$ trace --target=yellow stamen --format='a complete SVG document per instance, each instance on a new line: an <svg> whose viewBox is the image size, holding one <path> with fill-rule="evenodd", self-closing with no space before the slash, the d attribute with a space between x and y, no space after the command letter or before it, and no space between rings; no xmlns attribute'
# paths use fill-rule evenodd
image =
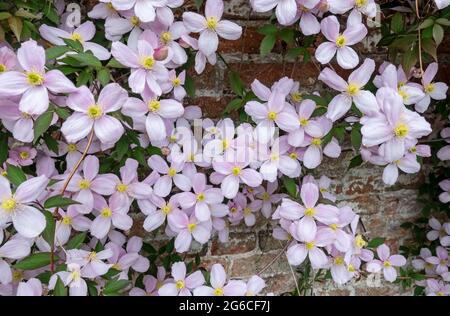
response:
<svg viewBox="0 0 450 316"><path fill-rule="evenodd" d="M224 294L224 292L222 288L218 288L214 289L214 295L217 296L223 296Z"/></svg>
<svg viewBox="0 0 450 316"><path fill-rule="evenodd" d="M19 153L20 158L23 160L25 160L29 158L29 152L23 151Z"/></svg>
<svg viewBox="0 0 450 316"><path fill-rule="evenodd" d="M84 179L79 181L78 185L80 189L85 190L90 188L91 184L89 180Z"/></svg>
<svg viewBox="0 0 450 316"><path fill-rule="evenodd" d="M101 117L103 113L102 108L98 105L95 104L88 107L87 111L87 115L91 118L93 119L97 119Z"/></svg>
<svg viewBox="0 0 450 316"><path fill-rule="evenodd" d="M313 217L315 214L315 209L313 208L306 208L304 212L304 215L309 217Z"/></svg>
<svg viewBox="0 0 450 316"><path fill-rule="evenodd" d="M95 251L91 251L93 252L90 252L87 259L90 261L95 260L97 256L97 253Z"/></svg>
<svg viewBox="0 0 450 316"><path fill-rule="evenodd" d="M427 94L434 92L435 88L435 85L432 83L429 84L424 87L426 93L429 93Z"/></svg>
<svg viewBox="0 0 450 316"><path fill-rule="evenodd" d="M338 229L338 225L336 224L330 224L329 227L334 231L336 231Z"/></svg>
<svg viewBox="0 0 450 316"><path fill-rule="evenodd" d="M167 44L171 41L172 37L171 33L167 31L165 32L163 32L160 37L162 42L165 44Z"/></svg>
<svg viewBox="0 0 450 316"><path fill-rule="evenodd" d="M404 101L407 101L409 99L409 95L405 90L399 89L398 91L399 95L403 98Z"/></svg>
<svg viewBox="0 0 450 316"><path fill-rule="evenodd" d="M0 73L2 73L6 71L7 70L6 65L0 63Z"/></svg>
<svg viewBox="0 0 450 316"><path fill-rule="evenodd" d="M367 244L367 242L363 239L361 235L357 235L355 239L355 244L358 248L362 248L366 246Z"/></svg>
<svg viewBox="0 0 450 316"><path fill-rule="evenodd" d="M315 247L315 243L313 242L307 242L306 244L306 248L309 250L313 249Z"/></svg>
<svg viewBox="0 0 450 316"><path fill-rule="evenodd" d="M171 206L166 204L167 205L164 205L161 209L162 212L166 215L168 215L171 211Z"/></svg>
<svg viewBox="0 0 450 316"><path fill-rule="evenodd" d="M391 267L392 266L390 262L387 260L383 262L383 266L386 267Z"/></svg>
<svg viewBox="0 0 450 316"><path fill-rule="evenodd" d="M344 259L341 257L338 257L334 258L334 264L337 265L342 265L344 263Z"/></svg>
<svg viewBox="0 0 450 316"><path fill-rule="evenodd" d="M196 201L203 202L205 199L205 195L203 193L199 193L201 194L198 194L196 199L198 200Z"/></svg>
<svg viewBox="0 0 450 316"><path fill-rule="evenodd" d="M173 168L169 168L168 173L167 173L170 177L174 177L176 175L177 171Z"/></svg>
<svg viewBox="0 0 450 316"><path fill-rule="evenodd" d="M71 39L75 41L77 41L81 43L84 42L83 37L82 38L81 34L75 32L71 35Z"/></svg>
<svg viewBox="0 0 450 316"><path fill-rule="evenodd" d="M248 207L244 208L244 213L245 215L249 215L252 214L252 209Z"/></svg>
<svg viewBox="0 0 450 316"><path fill-rule="evenodd" d="M297 91L292 93L291 92L291 97L293 101L298 103L298 102L302 101L303 98L302 93L301 93Z"/></svg>
<svg viewBox="0 0 450 316"><path fill-rule="evenodd" d="M111 217L112 215L112 210L110 208L106 207L107 208L102 209L101 214L102 217L107 218Z"/></svg>
<svg viewBox="0 0 450 316"><path fill-rule="evenodd" d="M336 40L336 45L340 48L344 47L346 43L346 39L343 35L339 35Z"/></svg>
<svg viewBox="0 0 450 316"><path fill-rule="evenodd" d="M160 108L161 104L160 101L156 100L152 100L148 102L148 108L150 112L157 112Z"/></svg>
<svg viewBox="0 0 450 316"><path fill-rule="evenodd" d="M305 118L301 118L299 121L300 125L304 127L308 125L309 124L309 120Z"/></svg>
<svg viewBox="0 0 450 316"><path fill-rule="evenodd" d="M68 152L73 152L77 150L77 146L74 144L68 144L67 148Z"/></svg>
<svg viewBox="0 0 450 316"><path fill-rule="evenodd" d="M354 96L360 91L360 87L358 85L354 84L349 84L347 88L347 92L350 96Z"/></svg>
<svg viewBox="0 0 450 316"><path fill-rule="evenodd" d="M150 70L152 69L155 63L155 61L153 57L149 56L148 57L144 57L141 62L142 65L145 69Z"/></svg>
<svg viewBox="0 0 450 316"><path fill-rule="evenodd" d="M179 79L178 77L172 80L172 82L173 86L176 87L181 85L181 79Z"/></svg>
<svg viewBox="0 0 450 316"><path fill-rule="evenodd" d="M270 199L270 195L266 192L265 191L262 195L262 200L264 201L268 201Z"/></svg>
<svg viewBox="0 0 450 316"><path fill-rule="evenodd" d="M230 145L228 140L227 139L223 139L222 142L222 146L224 150L228 149Z"/></svg>
<svg viewBox="0 0 450 316"><path fill-rule="evenodd" d="M72 218L69 216L65 216L62 218L62 222L64 225L68 225L67 226L72 224Z"/></svg>
<svg viewBox="0 0 450 316"><path fill-rule="evenodd" d="M267 116L268 119L273 121L276 120L277 116L277 113L272 111L270 111Z"/></svg>
<svg viewBox="0 0 450 316"><path fill-rule="evenodd" d="M29 72L25 75L27 75L27 79L29 84L32 85L36 86L41 85L44 83L44 79L43 75L37 72Z"/></svg>
<svg viewBox="0 0 450 316"><path fill-rule="evenodd" d="M232 170L232 174L236 176L238 176L241 172L241 168L236 166L237 167L233 167Z"/></svg>
<svg viewBox="0 0 450 316"><path fill-rule="evenodd" d="M23 273L20 271L14 270L12 273L12 277L14 282L20 282L23 278Z"/></svg>
<svg viewBox="0 0 450 316"><path fill-rule="evenodd" d="M322 140L319 138L314 138L311 140L311 144L318 146L322 144Z"/></svg>
<svg viewBox="0 0 450 316"><path fill-rule="evenodd" d="M136 16L132 16L134 17L131 17L130 21L132 25L137 26L140 24L140 19Z"/></svg>
<svg viewBox="0 0 450 316"><path fill-rule="evenodd" d="M207 17L206 25L208 29L214 30L217 26L218 22L216 18L214 17L209 17L208 19Z"/></svg>
<svg viewBox="0 0 450 316"><path fill-rule="evenodd" d="M298 154L295 152L293 152L289 154L289 157L293 159L298 159Z"/></svg>
<svg viewBox="0 0 450 316"><path fill-rule="evenodd" d="M367 4L367 0L356 0L355 3L357 7L362 7L366 5Z"/></svg>
<svg viewBox="0 0 450 316"><path fill-rule="evenodd" d="M3 199L1 206L3 210L9 213L14 211L16 209L17 205L17 201L14 198L10 197L12 198L8 198L4 200Z"/></svg>
<svg viewBox="0 0 450 316"><path fill-rule="evenodd" d="M176 282L176 288L179 290L183 289L185 286L185 284L183 280L180 280Z"/></svg>
<svg viewBox="0 0 450 316"><path fill-rule="evenodd" d="M197 225L194 223L190 223L187 225L188 231L192 233L195 229Z"/></svg>
<svg viewBox="0 0 450 316"><path fill-rule="evenodd" d="M122 183L121 183L116 186L116 190L121 193L126 192L128 188L128 186Z"/></svg>
<svg viewBox="0 0 450 316"><path fill-rule="evenodd" d="M409 129L407 125L402 123L400 123L395 127L394 132L395 136L402 138L406 137L408 135Z"/></svg>

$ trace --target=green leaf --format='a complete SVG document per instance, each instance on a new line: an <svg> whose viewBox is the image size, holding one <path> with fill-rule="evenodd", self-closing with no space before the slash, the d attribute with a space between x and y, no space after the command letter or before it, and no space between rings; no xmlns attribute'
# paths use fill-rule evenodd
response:
<svg viewBox="0 0 450 316"><path fill-rule="evenodd" d="M55 106L54 111L55 109L56 114L61 118L65 120L71 115L70 111L66 108L58 107L60 106Z"/></svg>
<svg viewBox="0 0 450 316"><path fill-rule="evenodd" d="M391 24L391 28L394 33L401 33L403 30L403 15L399 12L398 12L392 17Z"/></svg>
<svg viewBox="0 0 450 316"><path fill-rule="evenodd" d="M361 130L361 124L357 123L355 123L352 128L351 133L351 143L353 147L358 152L361 146L362 139Z"/></svg>
<svg viewBox="0 0 450 316"><path fill-rule="evenodd" d="M278 36L285 42L288 44L289 44L293 43L295 38L295 34L294 30L289 28L284 28L286 29L283 29L278 32Z"/></svg>
<svg viewBox="0 0 450 316"><path fill-rule="evenodd" d="M8 134L0 131L0 165L4 165L2 164L7 160L8 156Z"/></svg>
<svg viewBox="0 0 450 316"><path fill-rule="evenodd" d="M290 196L295 199L296 197L297 199L297 188L295 180L286 176L284 176L283 179L283 185L287 191Z"/></svg>
<svg viewBox="0 0 450 316"><path fill-rule="evenodd" d="M266 35L261 42L260 47L260 52L262 56L266 55L271 52L275 44L276 40L276 35L274 34L268 34L270 35Z"/></svg>
<svg viewBox="0 0 450 316"><path fill-rule="evenodd" d="M277 27L275 25L271 24L267 25L265 25L259 28L258 28L257 32L264 35L276 35L277 31Z"/></svg>
<svg viewBox="0 0 450 316"><path fill-rule="evenodd" d="M36 120L34 126L34 138L33 142L36 143L36 142L48 129L52 121L53 117L53 113L54 112L48 111L39 116Z"/></svg>
<svg viewBox="0 0 450 316"><path fill-rule="evenodd" d="M358 156L353 157L350 162L348 169L348 170L359 166L363 163L362 156L360 155L356 155Z"/></svg>
<svg viewBox="0 0 450 316"><path fill-rule="evenodd" d="M422 40L422 47L424 51L434 58L435 61L437 61L437 48L435 43L432 39L426 38Z"/></svg>
<svg viewBox="0 0 450 316"><path fill-rule="evenodd" d="M80 62L82 66L91 66L97 68L103 67L102 66L102 64L99 59L92 54L88 53L79 53L77 54L69 56Z"/></svg>
<svg viewBox="0 0 450 316"><path fill-rule="evenodd" d="M195 5L197 9L197 11L199 11L204 1L205 0L194 0Z"/></svg>
<svg viewBox="0 0 450 316"><path fill-rule="evenodd" d="M69 51L69 48L66 46L54 46L54 47L47 48L45 52L46 54L46 59L49 60L55 59L63 55Z"/></svg>
<svg viewBox="0 0 450 316"><path fill-rule="evenodd" d="M75 204L81 204L69 198L64 197L60 195L56 195L47 199L44 203L44 208L47 209L53 208L56 207L63 207Z"/></svg>
<svg viewBox="0 0 450 316"><path fill-rule="evenodd" d="M186 91L188 96L192 98L196 97L195 96L195 83L192 77L188 75L186 75L184 87Z"/></svg>
<svg viewBox="0 0 450 316"><path fill-rule="evenodd" d="M425 29L433 25L434 25L435 21L433 19L429 18L425 20L420 24L418 28L421 29Z"/></svg>
<svg viewBox="0 0 450 316"><path fill-rule="evenodd" d="M114 58L113 58L107 63L106 67L113 68L127 68L127 67L123 65Z"/></svg>
<svg viewBox="0 0 450 316"><path fill-rule="evenodd" d="M445 18L440 18L436 20L436 24L437 23L444 26L450 26L450 20Z"/></svg>
<svg viewBox="0 0 450 316"><path fill-rule="evenodd" d="M82 71L81 71L77 79L77 86L79 87L85 85L90 81L92 81L92 71L91 73L90 69L86 69Z"/></svg>
<svg viewBox="0 0 450 316"><path fill-rule="evenodd" d="M20 43L22 30L23 28L23 24L21 19L17 17L13 16L12 16L8 18L8 24L11 30L15 36Z"/></svg>
<svg viewBox="0 0 450 316"><path fill-rule="evenodd" d="M3 20L7 19L11 17L11 14L8 12L0 12L0 20Z"/></svg>
<svg viewBox="0 0 450 316"><path fill-rule="evenodd" d="M385 242L385 238L379 237L375 237L377 238L374 238L370 241L368 242L367 247L370 248L375 248L381 245Z"/></svg>
<svg viewBox="0 0 450 316"><path fill-rule="evenodd" d="M42 234L42 236L50 245L54 245L55 233L56 225L55 220L53 216L53 214L48 211L44 211L44 215L46 219L46 226Z"/></svg>
<svg viewBox="0 0 450 316"><path fill-rule="evenodd" d="M225 108L223 113L226 114L228 114L232 112L237 110L242 107L243 103L242 99L237 98L232 100L231 100Z"/></svg>
<svg viewBox="0 0 450 316"><path fill-rule="evenodd" d="M18 262L14 265L14 268L22 270L32 270L44 267L50 264L51 260L51 253L49 252L40 252L42 253L37 253L33 254Z"/></svg>
<svg viewBox="0 0 450 316"><path fill-rule="evenodd" d="M101 68L101 69L97 71L97 78L101 84L102 86L106 86L110 81L110 73L109 69L105 68Z"/></svg>
<svg viewBox="0 0 450 316"><path fill-rule="evenodd" d="M438 46L442 43L444 36L444 30L442 26L438 24L435 24L433 28L433 37L436 43L436 46Z"/></svg>
<svg viewBox="0 0 450 316"><path fill-rule="evenodd" d="M229 79L231 87L234 93L235 93L240 96L243 96L245 91L245 88L243 83L238 73L234 71L231 71L229 74Z"/></svg>
<svg viewBox="0 0 450 316"><path fill-rule="evenodd" d="M118 295L120 290L121 290L128 286L130 282L127 280L111 280L107 282L103 290L103 294L108 296L111 295Z"/></svg>
<svg viewBox="0 0 450 316"><path fill-rule="evenodd" d="M78 41L70 39L63 39L64 43L68 46L68 49L74 50L74 51L79 53L83 53L84 49L83 46L80 41Z"/></svg>
<svg viewBox="0 0 450 316"><path fill-rule="evenodd" d="M12 183L17 186L24 182L27 178L25 174L22 170L22 169L18 167L13 165L7 164L7 177L10 181Z"/></svg>
<svg viewBox="0 0 450 316"><path fill-rule="evenodd" d="M79 249L84 242L87 235L87 233L85 232L75 235L72 239L71 238L65 246L66 251L67 250L74 249Z"/></svg>
<svg viewBox="0 0 450 316"><path fill-rule="evenodd" d="M295 58L301 55L305 56L305 53L307 53L307 50L303 47L296 47L289 49L286 54L287 57L290 58Z"/></svg>
<svg viewBox="0 0 450 316"><path fill-rule="evenodd" d="M418 58L418 46L416 45L414 45L413 49L407 51L403 56L403 62L402 60L403 69L410 69L416 65Z"/></svg>
<svg viewBox="0 0 450 316"><path fill-rule="evenodd" d="M64 284L61 280L59 276L57 276L57 279L53 293L54 296L66 296L68 295L68 291Z"/></svg>
<svg viewBox="0 0 450 316"><path fill-rule="evenodd" d="M119 161L123 160L122 159L128 151L129 147L129 140L127 136L125 135L123 135L119 140L117 143L115 152L117 160Z"/></svg>

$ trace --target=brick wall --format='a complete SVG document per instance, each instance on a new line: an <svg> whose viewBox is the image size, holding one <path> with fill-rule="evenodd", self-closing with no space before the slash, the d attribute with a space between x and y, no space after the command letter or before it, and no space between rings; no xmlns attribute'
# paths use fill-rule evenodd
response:
<svg viewBox="0 0 450 316"><path fill-rule="evenodd" d="M386 236L390 244L395 248L410 237L405 230L400 228L400 224L417 216L421 207L416 202L417 188L425 178L425 171L412 175L401 175L397 184L391 187L385 186L381 180L382 168L371 165L364 165L347 171L348 164L354 153L347 152L339 159L325 159L321 166L312 173L316 175L326 175L334 180L334 187L337 194L339 205L348 204L360 215L369 236ZM263 36L256 31L259 26L266 24L270 15L252 13L247 0L225 0L225 18L234 20L244 28L243 36L240 40L231 42L221 40L219 50L231 68L239 73L247 86L256 78L268 86L285 75L299 81L305 91L322 90L323 86L316 80L320 71L313 61L306 64L293 60L283 60L281 43L277 43L273 53L261 58L259 54L259 46ZM278 256L283 247L279 242L271 237L270 223L260 218L254 228L240 226L232 229L229 243L222 244L214 240L201 250L203 256L202 260L205 266L218 262L224 265L232 277L248 277L258 272L275 258L279 258L261 275L268 283L267 292L282 293L295 289L293 274L284 254ZM233 95L228 84L228 69L219 58L215 67L208 66L202 76L194 75L197 98L188 102L202 106L205 117L218 118ZM332 284L316 284L315 295L394 295L407 294L396 286L375 280L361 280L342 286L336 286ZM372 30L370 36L358 49L363 56L374 58L379 64L386 59L385 52L375 47L378 37L376 30ZM450 52L449 38L441 48L441 74L448 76L440 80L448 82L450 66L448 56ZM146 235L142 227L143 218L138 215L131 233L143 236L158 243L160 236ZM186 5L194 10L193 1L188 1Z"/></svg>

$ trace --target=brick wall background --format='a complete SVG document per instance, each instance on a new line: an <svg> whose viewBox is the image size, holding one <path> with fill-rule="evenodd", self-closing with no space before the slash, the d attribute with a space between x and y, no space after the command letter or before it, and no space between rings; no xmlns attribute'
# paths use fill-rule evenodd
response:
<svg viewBox="0 0 450 316"><path fill-rule="evenodd" d="M371 165L363 165L347 172L348 165L354 154L350 152L344 152L340 159L325 159L321 166L312 173L317 176L325 175L333 179L338 204L348 204L360 215L369 236L385 236L394 249L410 237L406 231L400 228L401 224L418 216L421 206L416 202L417 188L425 179L426 164L420 173L412 175L401 175L397 184L391 187L385 186L381 180L382 168ZM323 90L325 88L316 80L321 71L314 62L302 63L298 60L284 60L281 53L282 49L281 44L277 42L274 52L264 57L259 56L259 46L263 36L256 31L259 26L266 24L270 15L253 13L247 0L225 0L225 19L234 20L244 28L243 37L239 40L230 42L221 40L219 51L232 69L240 74L242 79L247 86L256 78L268 86L285 75L299 81L305 91ZM267 292L278 294L292 291L295 287L293 273L287 262L285 254L279 255L283 248L280 243L272 238L270 224L260 217L255 227L249 228L242 226L231 228L229 244L221 244L215 239L202 249L195 249L203 254L202 260L205 266L218 262L222 263L233 278L248 277L258 272L275 258L279 258L260 275L268 282ZM215 66L208 65L203 75L193 75L196 85L196 98L185 103L201 105L205 117L219 118L224 108L234 96L228 84L228 68L219 58ZM382 281L362 279L343 286L337 286L330 283L316 285L314 295L400 295L411 294L402 290L397 286ZM373 28L368 39L357 47L361 55L375 59L379 64L386 59L386 52L375 47L380 35ZM450 58L450 41L448 37L440 49L441 81L449 82ZM160 237L146 234L142 227L143 218L138 215L131 233L142 236L157 243ZM193 1L187 1L186 6L195 11Z"/></svg>

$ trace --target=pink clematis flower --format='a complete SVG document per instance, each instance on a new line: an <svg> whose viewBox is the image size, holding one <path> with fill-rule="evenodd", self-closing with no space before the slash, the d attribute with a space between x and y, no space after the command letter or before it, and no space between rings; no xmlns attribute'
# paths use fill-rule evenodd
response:
<svg viewBox="0 0 450 316"><path fill-rule="evenodd" d="M222 0L207 0L205 6L205 14L206 18L194 12L187 12L183 13L183 22L186 28L191 32L200 33L198 41L198 48L206 57L216 52L218 47L218 36L228 40L236 40L242 35L242 28L235 23L222 19L224 5Z"/></svg>
<svg viewBox="0 0 450 316"><path fill-rule="evenodd" d="M236 280L231 280L227 282L227 276L225 270L221 264L214 264L211 269L210 278L211 287L202 285L194 290L194 296L242 296L246 293L247 287L244 281Z"/></svg>
<svg viewBox="0 0 450 316"><path fill-rule="evenodd" d="M445 192L443 192L439 195L439 199L442 203L446 203L450 202L450 180L447 179L442 181L439 184L440 188Z"/></svg>
<svg viewBox="0 0 450 316"><path fill-rule="evenodd" d="M425 292L427 296L449 296L450 294L450 285L439 280L433 279L427 279L426 282L426 287ZM449 0L447 6L450 5L450 1ZM437 3L438 0L436 0Z"/></svg>
<svg viewBox="0 0 450 316"><path fill-rule="evenodd" d="M445 273L449 271L450 261L447 249L439 245L436 249L436 256L431 256L427 258L426 257L426 262L430 263L434 265L435 265L435 272L440 275Z"/></svg>
<svg viewBox="0 0 450 316"><path fill-rule="evenodd" d="M78 264L81 268L80 272L83 277L90 278L94 278L106 274L112 265L104 262L106 260L112 257L113 253L111 249L106 248L106 249L98 252L94 251L90 251L78 249L72 249L67 251L67 262Z"/></svg>
<svg viewBox="0 0 450 316"><path fill-rule="evenodd" d="M182 210L177 212L173 212L172 216L167 219L170 221L170 226L177 234L175 241L175 248L177 252L182 253L188 251L190 247L193 238L201 244L205 244L210 239L212 226L211 221L200 222L196 219L194 215L188 217Z"/></svg>
<svg viewBox="0 0 450 316"><path fill-rule="evenodd" d="M157 293L161 296L192 296L192 291L201 286L206 282L201 271L197 271L187 276L186 275L186 266L184 262L177 262L172 265L172 272L173 282L169 282L161 286Z"/></svg>
<svg viewBox="0 0 450 316"><path fill-rule="evenodd" d="M267 183L267 189L261 186L256 189L256 193L255 197L262 200L263 202L261 209L261 213L262 213L264 217L269 218L272 214L272 209L274 204L278 204L285 195L283 194L274 194L278 188L278 182L276 181Z"/></svg>
<svg viewBox="0 0 450 316"><path fill-rule="evenodd" d="M144 229L149 232L153 231L163 225L167 218L171 217L176 211L180 211L179 206L178 200L176 196L172 196L168 202L167 202L162 198L156 195L152 195L148 201L141 201L138 203L140 207L147 216L143 224Z"/></svg>
<svg viewBox="0 0 450 316"><path fill-rule="evenodd" d="M298 8L295 0L271 0L267 1L261 0L251 0L250 3L252 7L255 12L261 12L261 13L270 11L276 7L275 12L278 22L283 25L290 25L296 20L296 16ZM310 9L317 5L318 1L316 0L307 0L305 1L301 1L301 6Z"/></svg>
<svg viewBox="0 0 450 316"><path fill-rule="evenodd" d="M180 173L183 169L183 164L176 162L172 162L170 168L167 163L161 156L157 155L152 155L148 160L148 164L151 168L157 172L162 175L156 182L154 185L154 193L161 197L165 197L169 195L172 189L173 184L181 190L184 191L190 191L192 185L190 179L186 176Z"/></svg>
<svg viewBox="0 0 450 316"><path fill-rule="evenodd" d="M245 162L245 159L241 159L237 158L235 162L230 162L222 159L221 161L213 161L213 167L219 177L222 179L221 188L223 194L226 198L231 199L235 197L238 192L239 188L239 184L242 182L251 187L258 187L262 182L262 178L261 174L254 170L250 168L246 168L249 164L249 162Z"/></svg>
<svg viewBox="0 0 450 316"><path fill-rule="evenodd" d="M49 282L49 289L52 290L54 289L57 281L57 277L59 277L65 286L69 286L69 296L86 296L88 292L87 282L83 279L82 275L81 266L76 263L67 263L67 271L63 271L55 273L51 278Z"/></svg>
<svg viewBox="0 0 450 316"><path fill-rule="evenodd" d="M156 8L166 7L168 0L112 0L111 2L114 8L122 11L129 10L134 8L134 12L137 17L144 22L151 22L155 20L156 16Z"/></svg>
<svg viewBox="0 0 450 316"><path fill-rule="evenodd" d="M169 283L169 280L165 280L166 274L164 267L157 267L157 277L150 275L146 275L143 279L143 283L145 290L136 287L130 290L129 296L159 296L158 291L165 283Z"/></svg>
<svg viewBox="0 0 450 316"><path fill-rule="evenodd" d="M0 48L0 74L11 70L14 69L17 63L17 58L14 52L9 48L5 46Z"/></svg>
<svg viewBox="0 0 450 316"><path fill-rule="evenodd" d="M145 128L148 136L151 142L156 142L164 140L167 136L166 126L165 123L170 119L175 119L180 117L183 115L184 111L183 105L178 101L171 99L165 99L159 100L156 98L144 98L145 101L135 98L129 98L123 107L122 112L127 115L133 118L141 118L146 116L145 123Z"/></svg>
<svg viewBox="0 0 450 316"><path fill-rule="evenodd" d="M246 296L255 296L261 292L266 286L266 284L264 280L260 277L256 275L253 275L248 281L246 287L247 285L247 289L245 295Z"/></svg>
<svg viewBox="0 0 450 316"><path fill-rule="evenodd" d="M304 206L287 198L283 199L279 212L280 216L285 219L295 221L299 220L297 225L296 235L302 240L308 240L314 238L317 232L317 227L316 220L326 225L330 225L338 223L339 209L335 206L323 204L317 204L319 197L319 190L316 184L312 183L304 183L300 192L300 196Z"/></svg>
<svg viewBox="0 0 450 316"><path fill-rule="evenodd" d="M288 141L289 145L296 147L301 146L304 141L306 135L313 137L318 137L322 136L322 131L320 126L317 121L311 118L313 113L316 108L316 103L311 100L304 100L299 104L298 109L298 122L300 123L299 128L295 129L288 134Z"/></svg>
<svg viewBox="0 0 450 316"><path fill-rule="evenodd" d="M445 161L450 160L450 145L447 145L441 148L440 148L436 155L441 161ZM440 132L440 136L444 139L446 143L450 143L450 128L445 128Z"/></svg>
<svg viewBox="0 0 450 316"><path fill-rule="evenodd" d="M68 32L59 28L49 26L44 24L39 27L39 31L42 37L43 38L52 44L60 46L66 45L63 39L70 39L79 42L83 47L84 51L90 51L100 60L108 60L111 56L110 52L105 48L98 44L93 42L89 42L95 35L96 31L94 23L90 21L86 21L72 31L73 32Z"/></svg>
<svg viewBox="0 0 450 316"><path fill-rule="evenodd" d="M10 184L6 178L0 176L0 225L5 224L12 221L14 227L20 235L29 238L37 237L44 229L46 225L45 216L37 209L31 205L45 190L49 181L48 177L42 176L32 178L20 184L14 193L11 192Z"/></svg>
<svg viewBox="0 0 450 316"><path fill-rule="evenodd" d="M18 285L17 292L16 296L42 296L43 292L42 284L41 281L35 278L32 278L25 282L20 282Z"/></svg>
<svg viewBox="0 0 450 316"><path fill-rule="evenodd" d="M361 66L350 74L347 82L332 70L329 67L324 69L319 76L319 79L325 83L330 87L342 93L336 96L335 96L328 106L327 112L326 116L334 122L343 117L350 109L353 102L360 111L365 114L370 114L377 111L378 108L376 98L370 91L362 90L371 78L371 76L375 69L375 62L371 59L366 59Z"/></svg>
<svg viewBox="0 0 450 316"><path fill-rule="evenodd" d="M424 270L426 274L434 274L435 272L435 264L431 263L429 259L429 258L433 257L431 251L427 248L422 248L420 251L420 256L412 260L412 265L415 269L419 271Z"/></svg>
<svg viewBox="0 0 450 316"><path fill-rule="evenodd" d="M438 63L431 63L427 68L424 73L422 77L422 84L425 94L424 98L417 103L415 107L416 111L422 113L426 111L430 105L431 99L436 100L443 100L447 98L448 85L443 82L433 82L438 70Z"/></svg>
<svg viewBox="0 0 450 316"><path fill-rule="evenodd" d="M196 218L200 221L208 221L211 217L211 209L214 205L222 203L223 197L221 190L217 188L212 188L209 184L208 186L205 174L198 173L193 176L192 182L192 186L194 193L190 192L185 192L178 194L178 198L183 209L194 207L194 213Z"/></svg>
<svg viewBox="0 0 450 316"><path fill-rule="evenodd" d="M360 24L347 25L347 29L342 33L339 32L340 24L335 16L331 16L324 18L321 22L321 29L328 42L322 43L317 49L315 55L316 58L320 63L325 64L329 63L334 56L337 55L337 61L340 66L345 69L353 69L358 65L359 59L355 50L349 47L361 41L367 34L367 29L362 23Z"/></svg>
<svg viewBox="0 0 450 316"><path fill-rule="evenodd" d="M128 201L122 199L117 195L112 195L109 200L109 203L101 196L96 199L95 208L99 210L99 214L93 221L90 230L91 234L99 239L103 239L107 235L110 230L112 226L118 228L122 230L127 230L131 228L133 221L131 217L127 214L129 210L129 206Z"/></svg>
<svg viewBox="0 0 450 316"><path fill-rule="evenodd" d="M360 14L364 14L367 16L372 18L376 16L377 10L375 0L327 0L329 7L330 12L334 14L343 14L352 9Z"/></svg>
<svg viewBox="0 0 450 316"><path fill-rule="evenodd" d="M120 121L112 116L106 114L119 110L126 101L128 97L127 92L116 83L111 83L104 87L100 93L97 102L92 93L88 88L84 86L78 89L77 93L71 94L67 100L67 105L75 111L63 124L61 130L68 142L76 142L87 136L93 128L95 134L103 144L113 144L117 142L124 133L124 129Z"/></svg>
<svg viewBox="0 0 450 316"><path fill-rule="evenodd" d="M19 146L9 151L9 156L7 162L13 165L26 166L32 165L33 164L37 154L37 150L35 148L27 146Z"/></svg>
<svg viewBox="0 0 450 316"><path fill-rule="evenodd" d="M437 8L441 10L449 6L450 6L450 0L434 0L435 3Z"/></svg>
<svg viewBox="0 0 450 316"><path fill-rule="evenodd" d="M430 218L429 222L428 223L432 230L427 233L427 239L431 241L433 241L439 239L442 246L446 247L450 246L450 222L445 223L441 225L441 223L435 218Z"/></svg>
<svg viewBox="0 0 450 316"><path fill-rule="evenodd" d="M11 267L7 262L3 260L3 258L8 259L12 259L14 260L21 259L29 255L31 250L31 245L24 239L17 238L15 239L11 239L4 244L0 248L0 284L8 284L12 282L13 278Z"/></svg>
<svg viewBox="0 0 450 316"><path fill-rule="evenodd" d="M300 29L303 34L307 36L316 34L320 33L321 28L316 16L319 12L318 5L320 2L320 0L296 0L298 6L299 6L295 20L300 19L299 24Z"/></svg>
<svg viewBox="0 0 450 316"><path fill-rule="evenodd" d="M383 270L383 274L385 279L390 282L394 282L397 277L397 270L393 267L400 267L406 265L406 259L401 255L390 255L390 251L388 247L384 244L377 247L377 253L380 260L376 259L368 263L366 268L368 272L377 273Z"/></svg>
<svg viewBox="0 0 450 316"><path fill-rule="evenodd" d="M72 205L67 208L67 212L61 209L57 210L62 219L57 221L56 225L55 240L56 245L62 246L68 241L71 235L72 229L76 231L88 231L92 223L90 219L77 212L75 206Z"/></svg>
<svg viewBox="0 0 450 316"><path fill-rule="evenodd" d="M57 70L45 71L45 50L33 40L29 40L24 42L17 52L17 58L20 65L24 72L14 71L5 72L0 74L0 95L7 96L15 96L22 95L19 105L19 110L30 115L39 115L43 113L48 109L49 103L49 98L48 91L55 93L71 93L77 90L74 85L69 79L67 79L61 71Z"/></svg>
<svg viewBox="0 0 450 316"><path fill-rule="evenodd" d="M131 68L131 74L128 80L131 88L134 93L152 92L158 96L162 94L160 83L167 81L168 75L168 71L164 65L168 60L158 60L155 50L159 47L157 36L150 30L146 30L140 35L135 48L133 47L130 42L126 45L120 42L114 42L112 45L112 55L124 66Z"/></svg>

